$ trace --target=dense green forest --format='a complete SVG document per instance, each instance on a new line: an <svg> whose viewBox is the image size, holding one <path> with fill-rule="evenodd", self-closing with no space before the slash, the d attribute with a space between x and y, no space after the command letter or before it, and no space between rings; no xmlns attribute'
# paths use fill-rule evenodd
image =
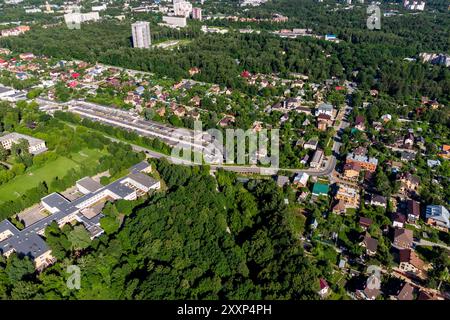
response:
<svg viewBox="0 0 450 320"><path fill-rule="evenodd" d="M65 59L72 58L103 63L147 71L177 79L188 77L188 69L195 66L203 71L193 77L197 80L219 84L246 91L247 87L239 76L243 69L253 72L286 74L290 72L299 72L308 75L312 81L321 81L333 77L356 80L363 90L370 88L376 88L403 101L408 98L415 98L425 95L445 103L449 100L450 84L450 72L448 68L413 62L404 61L405 57L416 56L419 52L415 45L407 46L401 41L379 38L377 33L366 34L372 41L358 41L359 43L342 42L338 44L311 38L305 38L294 40L281 39L267 33L242 35L237 33L194 36L188 45L172 50L155 49L149 50L134 49L130 47L129 26L104 22L85 26L80 30L71 30L63 28L36 29L18 37L2 39L0 45L8 47L18 52L29 51ZM174 35L166 34L170 38Z"/></svg>
<svg viewBox="0 0 450 320"><path fill-rule="evenodd" d="M231 173L218 172L217 180L209 175L208 168L175 166L163 161L157 163L157 169L169 188L165 193L157 193L143 202L119 202L104 210L107 216L113 211L126 215L123 226L91 242L83 240L74 227L66 226L62 230L52 225L46 231L47 241L59 259L58 263L36 275L27 258L21 259L13 255L6 261L0 262L0 297L18 299L176 299L310 299L317 298L318 280L322 273L304 254L299 241L295 239L287 222L289 217L282 190L277 188L274 181L252 182L246 186L237 182ZM68 274L64 271L69 264L77 264L81 270L81 290L69 290L65 284Z"/></svg>

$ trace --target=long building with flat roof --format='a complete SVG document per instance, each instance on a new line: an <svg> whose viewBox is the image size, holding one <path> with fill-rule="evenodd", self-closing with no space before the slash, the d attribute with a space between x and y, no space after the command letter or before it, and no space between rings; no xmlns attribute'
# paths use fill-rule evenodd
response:
<svg viewBox="0 0 450 320"><path fill-rule="evenodd" d="M42 269L54 262L55 260L51 255L51 250L40 236L44 235L45 229L48 226L54 221L61 227L65 224L73 221L77 221L83 224L89 233L92 239L101 235L103 231L100 226L100 220L103 216L100 209L97 213L96 205L106 201L113 201L121 199L130 200L135 200L137 197L149 192L160 188L160 182L143 173L149 171L150 165L145 161L133 166L130 170L130 174L96 190L89 191L84 183L78 190L85 195L71 202L59 193L53 193L41 199L41 204L50 214L46 217L34 223L22 230L18 230L10 221L6 220L0 222L0 251L3 255L8 256L13 252L28 256L34 260L37 269ZM81 181L87 182L86 178L79 180L77 184ZM93 183L88 186L93 187Z"/></svg>
<svg viewBox="0 0 450 320"><path fill-rule="evenodd" d="M14 144L20 143L20 140L24 140L28 141L29 145L29 152L34 155L42 153L47 150L45 142L46 141L23 134L13 132L0 137L0 143L3 148L7 150L10 150Z"/></svg>

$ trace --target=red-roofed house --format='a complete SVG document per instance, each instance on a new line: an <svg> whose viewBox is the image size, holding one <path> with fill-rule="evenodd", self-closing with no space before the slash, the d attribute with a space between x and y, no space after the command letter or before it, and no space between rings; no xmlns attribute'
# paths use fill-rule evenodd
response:
<svg viewBox="0 0 450 320"><path fill-rule="evenodd" d="M326 296L328 294L329 290L329 286L326 280L320 277L319 282L320 289L318 293L322 298Z"/></svg>
<svg viewBox="0 0 450 320"><path fill-rule="evenodd" d="M241 73L241 77L244 78L249 78L251 74L246 70L245 70Z"/></svg>

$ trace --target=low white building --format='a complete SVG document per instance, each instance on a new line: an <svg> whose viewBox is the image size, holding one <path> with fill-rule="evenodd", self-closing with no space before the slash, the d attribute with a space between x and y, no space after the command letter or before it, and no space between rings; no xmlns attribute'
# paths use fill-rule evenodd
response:
<svg viewBox="0 0 450 320"><path fill-rule="evenodd" d="M168 16L163 16L162 19L162 21L169 25L173 27L178 27L182 28L187 26L186 17Z"/></svg>
<svg viewBox="0 0 450 320"><path fill-rule="evenodd" d="M39 154L47 150L46 145L44 140L39 139L29 136L18 133L10 133L0 137L0 143L4 149L9 150L12 148L13 144L19 143L21 139L28 141L29 145L29 152L34 155Z"/></svg>

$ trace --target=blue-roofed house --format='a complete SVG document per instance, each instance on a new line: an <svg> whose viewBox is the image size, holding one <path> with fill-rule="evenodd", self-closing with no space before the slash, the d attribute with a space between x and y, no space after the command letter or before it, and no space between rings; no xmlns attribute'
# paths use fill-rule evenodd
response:
<svg viewBox="0 0 450 320"><path fill-rule="evenodd" d="M449 212L444 206L440 205L427 205L425 215L427 224L440 228L448 230L450 227L449 216Z"/></svg>

